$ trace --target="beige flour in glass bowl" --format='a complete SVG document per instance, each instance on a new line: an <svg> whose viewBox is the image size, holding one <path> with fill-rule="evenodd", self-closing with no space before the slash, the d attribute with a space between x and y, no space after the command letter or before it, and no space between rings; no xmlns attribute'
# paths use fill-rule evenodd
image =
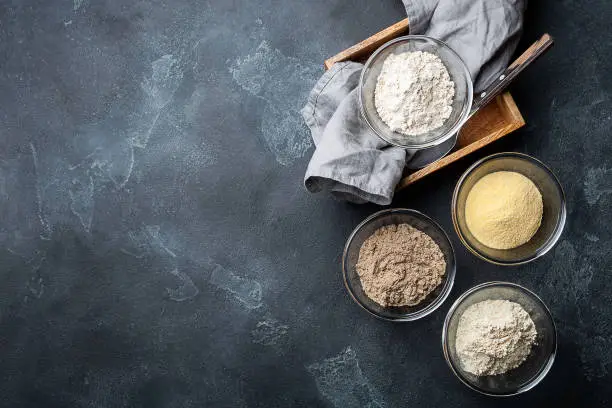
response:
<svg viewBox="0 0 612 408"><path fill-rule="evenodd" d="M481 393L492 396L508 396L523 393L535 387L550 371L556 355L557 339L555 323L550 311L544 303L536 294L521 286L510 282L488 282L476 286L462 294L451 306L446 317L442 332L442 345L445 358L452 372L467 386ZM471 338L459 340L460 332L461 319L472 306L486 301L508 301L519 305L529 316L529 320L520 314L518 327L514 328L512 341L523 341L522 347L530 343L529 350L508 347L507 351L516 354L502 363L504 351L485 339L477 340ZM465 356L460 355L466 351L466 343L470 343L481 356L489 354L497 360L492 363L481 365L479 361L465 361ZM480 324L491 325L490 316L481 318ZM535 339L531 342L533 333L530 329L530 320L535 331ZM499 333L510 328L494 328ZM490 312L489 308L480 311ZM471 371L478 371L478 376Z"/></svg>
<svg viewBox="0 0 612 408"><path fill-rule="evenodd" d="M456 267L454 251L451 243L446 233L435 221L414 209L384 209L367 218L355 228L349 237L345 246L342 263L345 286L354 301L366 311L379 318L392 321L412 321L423 317L431 313L439 307L449 295L454 281ZM445 268L443 274L439 276L441 281L430 292L423 297L417 290L411 294L409 293L379 299L381 304L369 297L366 293L366 285L364 285L357 269L361 250L365 242L381 227L402 225L407 224L411 227L428 236L439 249L443 257ZM414 232L406 229L407 236L413 236ZM432 280L431 287L436 282Z"/></svg>

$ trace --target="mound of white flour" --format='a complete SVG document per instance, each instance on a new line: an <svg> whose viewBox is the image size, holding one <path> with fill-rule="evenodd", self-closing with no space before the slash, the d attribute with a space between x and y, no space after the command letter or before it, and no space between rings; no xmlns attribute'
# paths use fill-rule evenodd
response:
<svg viewBox="0 0 612 408"><path fill-rule="evenodd" d="M394 131L408 135L417 135L425 133L442 126L451 113L453 100L455 93L455 85L441 59L432 53L417 51L389 55L384 62L376 84L375 93L375 107L382 120Z"/></svg>

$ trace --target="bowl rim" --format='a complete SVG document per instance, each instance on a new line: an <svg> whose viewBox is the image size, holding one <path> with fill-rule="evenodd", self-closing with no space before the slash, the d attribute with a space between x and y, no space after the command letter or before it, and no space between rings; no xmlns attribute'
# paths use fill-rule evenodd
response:
<svg viewBox="0 0 612 408"><path fill-rule="evenodd" d="M449 236L446 232L435 220L419 211L413 209L403 208L388 208L376 212L367 217L355 227L349 236L344 246L342 258L342 272L344 285L354 302L371 315L381 320L395 322L406 322L418 320L432 313L441 306L451 293L454 282L457 267L455 251ZM443 235L449 245L453 266L451 270L447 272L447 278L440 294L424 309L395 318L391 318L382 316L371 310L356 296L348 282L347 254L350 246L356 234L366 225L372 221L382 216L389 215L395 213L415 215L437 228Z"/></svg>
<svg viewBox="0 0 612 408"><path fill-rule="evenodd" d="M405 35L393 39L387 42L382 45L372 53L365 63L360 75L359 84L359 106L361 115L370 128L379 138L392 145L410 150L420 150L439 145L459 131L469 118L473 102L473 80L467 66L463 60L455 50L444 42L435 38L424 35ZM401 144L389 140L379 133L375 129L365 112L363 100L363 84L366 71L373 63L382 51L396 43L409 41L414 39L431 41L448 50L455 55L461 67L466 79L467 85L467 96L462 115L455 125L444 134L438 138L425 143L407 144Z"/></svg>
<svg viewBox="0 0 612 408"><path fill-rule="evenodd" d="M457 182L452 197L451 208L452 218L454 229L463 245L473 254L479 258L493 264L504 266L512 266L525 264L533 261L547 254L558 242L564 229L566 222L567 214L565 193L559 180L549 167L545 165L542 161L524 153L516 152L500 152L485 157L477 161L468 168L461 176ZM549 176L558 189L561 199L560 211L557 223L553 232L539 249L532 255L516 260L510 261L506 261L490 257L474 248L465 237L462 230L459 226L457 212L457 203L459 192L468 176L475 170L486 162L503 157L513 157L533 163L543 169Z"/></svg>
<svg viewBox="0 0 612 408"><path fill-rule="evenodd" d="M453 374L464 384L471 389L484 395L496 397L508 397L520 394L529 391L537 385L544 379L551 369L556 357L558 345L558 339L557 330L553 315L548 307L539 296L532 291L518 284L504 281L489 281L477 285L469 289L457 298L448 311L443 324L442 333L442 346L445 359ZM527 294L536 300L542 307L552 324L553 330L553 348L546 362L540 369L537 375L527 384L510 393L490 393L476 387L461 375L450 358L449 347L447 343L448 337L448 328L451 318L454 314L461 303L471 295L483 289L496 286L508 286Z"/></svg>

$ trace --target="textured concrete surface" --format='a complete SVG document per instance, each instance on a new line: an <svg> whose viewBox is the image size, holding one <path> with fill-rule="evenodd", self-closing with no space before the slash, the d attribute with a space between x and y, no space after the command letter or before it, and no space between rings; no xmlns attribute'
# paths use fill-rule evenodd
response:
<svg viewBox="0 0 612 408"><path fill-rule="evenodd" d="M559 355L548 378L526 395L495 403L504 406L552 406L563 403L579 406L609 406L612 395L612 287L609 219L612 198L611 89L612 39L609 28L610 1L530 1L523 49L545 31L557 38L555 48L520 77L512 90L528 123L525 128L398 195L393 205L419 209L439 221L452 237L458 257L457 281L449 299L437 312L420 322L395 325L373 319L353 304L343 287L339 265L343 243L353 227L377 207L349 205L306 193L301 180L313 145L298 113L310 88L321 73L323 59L404 17L401 1L374 2L365 0L259 1L4 0L0 6L0 405L10 407L201 407L282 407L485 406L492 401L465 388L448 370L440 346L441 323L453 299L476 283L498 279L518 282L536 291L552 308L559 330ZM530 265L505 269L479 261L462 248L452 229L449 198L458 176L477 158L501 150L523 151L544 160L562 180L568 199L569 221L561 241L553 252Z"/></svg>

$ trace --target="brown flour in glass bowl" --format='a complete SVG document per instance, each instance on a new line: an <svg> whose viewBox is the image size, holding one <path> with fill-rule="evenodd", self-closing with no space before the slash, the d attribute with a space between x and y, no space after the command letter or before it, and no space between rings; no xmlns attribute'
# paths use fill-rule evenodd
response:
<svg viewBox="0 0 612 408"><path fill-rule="evenodd" d="M417 320L431 313L439 307L449 295L452 288L456 271L455 255L451 242L444 230L434 220L415 210L399 208L383 210L371 215L356 227L349 237L345 246L342 262L343 276L345 285L350 295L357 304L365 310L375 316L382 319L396 322ZM366 241L382 227L395 225L406 224L431 238L442 254L445 264L444 273L440 275L441 282L415 305L391 306L384 306L369 297L366 293L357 269L361 249ZM407 296L405 297L415 300L421 296ZM392 256L387 258L392 263Z"/></svg>

